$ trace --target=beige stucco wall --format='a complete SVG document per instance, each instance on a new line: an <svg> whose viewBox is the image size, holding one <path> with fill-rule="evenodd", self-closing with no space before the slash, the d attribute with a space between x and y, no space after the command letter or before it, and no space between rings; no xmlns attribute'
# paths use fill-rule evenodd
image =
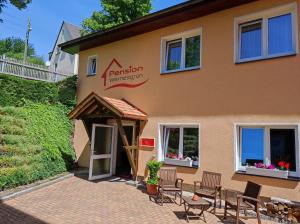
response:
<svg viewBox="0 0 300 224"><path fill-rule="evenodd" d="M265 196L274 196L300 200L300 184L295 181L280 180L269 178L244 176L234 174L234 123L296 123L300 122L300 105L298 101L300 94L300 55L240 64L234 64L234 18L287 3L298 2L298 17L300 13L299 7L300 1L280 0L273 1L263 0L241 6L179 24L85 51L80 52L80 59L78 93L79 102L92 91L101 95L118 98L124 98L141 108L149 114L149 121L142 136L158 138L158 123L200 123L200 169L184 168L178 168L179 174L188 184L200 178L203 170L217 171L222 173L222 186L244 190L245 180L253 180L264 185L262 193ZM160 57L161 37L178 33L202 26L202 68L198 70L182 72L160 76ZM150 80L142 86L133 89L119 88L104 91L102 74L114 57L125 67L131 65L144 67L143 74ZM82 122L77 122L74 143L80 166L88 166L89 147L88 140ZM87 57L98 53L98 62L97 75L93 77L86 77L86 65ZM143 175L146 162L152 155L156 155L156 150L141 149L139 160L139 174Z"/></svg>

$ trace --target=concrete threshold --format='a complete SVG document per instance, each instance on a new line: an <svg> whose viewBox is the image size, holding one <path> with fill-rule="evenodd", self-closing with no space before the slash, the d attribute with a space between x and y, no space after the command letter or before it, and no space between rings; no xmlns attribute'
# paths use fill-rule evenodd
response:
<svg viewBox="0 0 300 224"><path fill-rule="evenodd" d="M31 184L22 186L12 189L1 192L0 193L0 202L2 202L13 199L20 196L34 191L51 185L64 180L66 179L74 176L74 173L67 173L63 175L61 174L56 176L48 179L42 180L39 181Z"/></svg>

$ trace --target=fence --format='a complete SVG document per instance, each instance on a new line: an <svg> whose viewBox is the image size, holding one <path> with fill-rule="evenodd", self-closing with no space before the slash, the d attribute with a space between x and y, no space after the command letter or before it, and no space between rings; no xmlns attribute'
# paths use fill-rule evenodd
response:
<svg viewBox="0 0 300 224"><path fill-rule="evenodd" d="M47 66L33 64L26 62L24 65L23 61L11 58L9 58L4 55L0 55L0 73L5 74L21 77L29 79L44 81L51 82L57 82L62 80L68 77L73 75L74 74L69 74L69 75L56 72L52 71L49 70Z"/></svg>

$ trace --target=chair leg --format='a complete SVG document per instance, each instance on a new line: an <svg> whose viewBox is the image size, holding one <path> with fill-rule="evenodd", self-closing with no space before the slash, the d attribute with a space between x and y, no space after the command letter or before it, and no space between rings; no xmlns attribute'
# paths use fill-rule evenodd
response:
<svg viewBox="0 0 300 224"><path fill-rule="evenodd" d="M259 207L257 206L256 210L258 222L258 224L261 224L261 220L260 216Z"/></svg>
<svg viewBox="0 0 300 224"><path fill-rule="evenodd" d="M182 204L182 190L180 193L180 207Z"/></svg>
<svg viewBox="0 0 300 224"><path fill-rule="evenodd" d="M222 196L220 191L219 198L219 209L221 209L222 200Z"/></svg>
<svg viewBox="0 0 300 224"><path fill-rule="evenodd" d="M227 202L225 201L224 214L223 220L224 218L224 220L227 219Z"/></svg>
<svg viewBox="0 0 300 224"><path fill-rule="evenodd" d="M236 212L236 224L239 224L239 209L237 209Z"/></svg>
<svg viewBox="0 0 300 224"><path fill-rule="evenodd" d="M213 210L215 215L216 212L216 208L217 204L216 206L217 202L217 194L214 199L214 210Z"/></svg>

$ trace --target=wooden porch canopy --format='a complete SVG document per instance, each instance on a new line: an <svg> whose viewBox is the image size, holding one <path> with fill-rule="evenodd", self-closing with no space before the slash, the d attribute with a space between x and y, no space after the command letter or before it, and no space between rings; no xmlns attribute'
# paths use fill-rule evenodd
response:
<svg viewBox="0 0 300 224"><path fill-rule="evenodd" d="M85 126L87 132L91 141L91 124L94 122L101 122L105 123L109 119L115 119L117 124L120 135L130 164L135 178L137 176L138 158L139 138L145 125L147 122L147 114L140 109L124 99L117 99L100 96L93 92L80 103L69 113L69 118L72 119L82 120ZM122 124L122 120L130 120L135 122L136 129L134 139L136 140L130 146Z"/></svg>

